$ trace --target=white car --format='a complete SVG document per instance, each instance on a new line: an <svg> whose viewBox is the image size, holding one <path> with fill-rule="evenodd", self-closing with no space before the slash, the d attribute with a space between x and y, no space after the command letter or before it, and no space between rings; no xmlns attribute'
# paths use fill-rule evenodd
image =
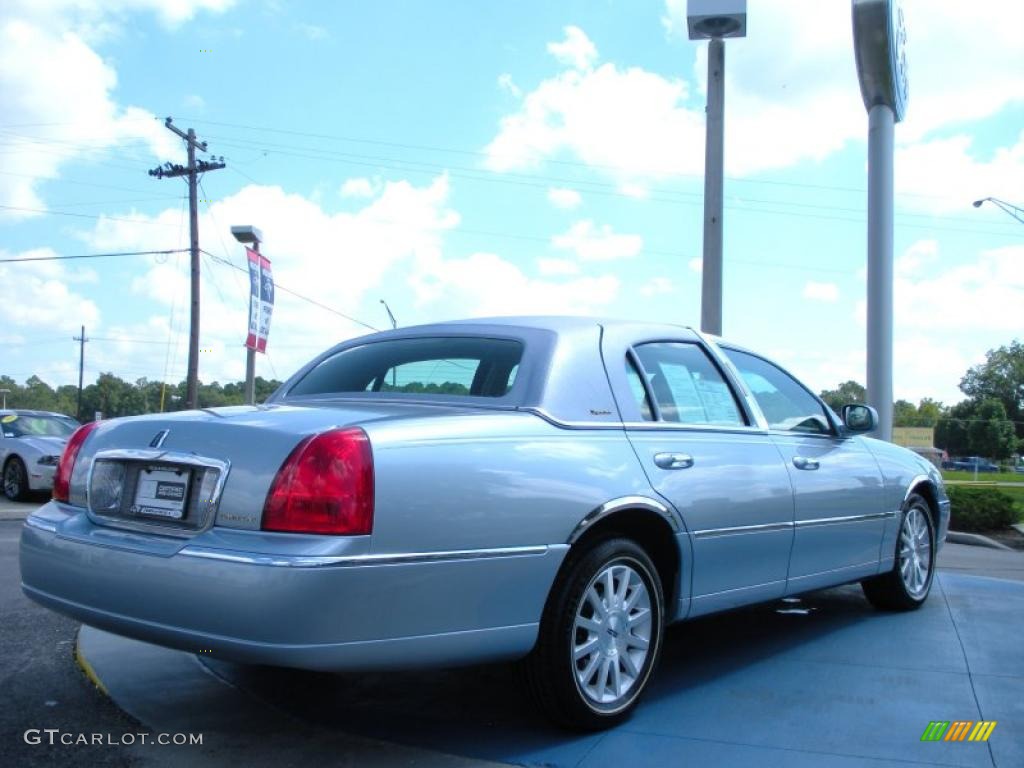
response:
<svg viewBox="0 0 1024 768"><path fill-rule="evenodd" d="M17 501L25 499L29 491L48 491L52 489L54 474L64 447L69 437L80 424L75 420L62 414L43 411L17 409L19 410L0 410L0 466L2 470L3 493L10 500Z"/></svg>

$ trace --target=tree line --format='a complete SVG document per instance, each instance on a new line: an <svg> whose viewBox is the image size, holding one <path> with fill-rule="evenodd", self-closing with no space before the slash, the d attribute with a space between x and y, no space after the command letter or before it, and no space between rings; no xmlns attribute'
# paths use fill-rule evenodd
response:
<svg viewBox="0 0 1024 768"><path fill-rule="evenodd" d="M36 409L61 413L87 421L93 420L95 413L100 412L106 418L183 410L185 406L186 382L166 383L140 378L133 382L126 381L111 373L101 373L95 382L83 387L81 413L78 413L78 389L76 385L64 385L54 388L37 376L32 376L22 386L9 376L0 376L0 389L8 389L6 400L8 408ZM223 385L216 381L208 384L199 383L198 402L201 408L244 404L244 382L231 382ZM257 376L255 380L255 402L263 402L282 382Z"/></svg>
<svg viewBox="0 0 1024 768"><path fill-rule="evenodd" d="M894 402L894 427L934 427L934 444L952 455L978 455L999 460L1024 452L1024 343L1016 339L1008 345L988 351L985 362L970 368L962 378L959 387L967 399L950 407L926 397L916 405L906 400ZM11 390L6 394L8 407L55 411L90 421L98 411L108 418L184 409L186 382L165 383L142 378L130 383L111 373L102 373L96 381L83 388L81 414L78 413L78 389L74 384L53 388L37 376L32 376L22 386L8 376L0 376L0 389ZM199 384L198 401L202 408L244 404L244 382L219 383ZM844 404L866 402L866 387L852 380L819 394L837 412ZM282 382L257 377L255 381L256 401L263 402ZM459 385L447 384L437 391L451 391Z"/></svg>
<svg viewBox="0 0 1024 768"><path fill-rule="evenodd" d="M961 379L959 387L967 399L949 407L928 398L922 399L917 406L903 399L894 403L894 427L934 427L934 445L953 456L977 455L1002 461L1014 454L1024 454L1024 345L1018 339L1007 345L988 351L985 362L970 368ZM822 392L821 397L836 411L844 404L866 401L866 388L854 381L847 381L835 389Z"/></svg>

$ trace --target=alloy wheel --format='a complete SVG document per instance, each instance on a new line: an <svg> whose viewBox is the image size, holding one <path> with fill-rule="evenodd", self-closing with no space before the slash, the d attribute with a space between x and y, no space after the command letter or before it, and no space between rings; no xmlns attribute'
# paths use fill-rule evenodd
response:
<svg viewBox="0 0 1024 768"><path fill-rule="evenodd" d="M614 562L600 570L583 592L574 619L570 650L578 688L591 703L601 709L612 708L629 696L631 690L643 672L650 649L653 620L650 595L646 584L639 572L629 565Z"/></svg>
<svg viewBox="0 0 1024 768"><path fill-rule="evenodd" d="M931 532L925 511L918 506L913 506L906 513L900 533L899 566L900 575L907 592L914 598L920 597L928 590L932 560L932 551Z"/></svg>

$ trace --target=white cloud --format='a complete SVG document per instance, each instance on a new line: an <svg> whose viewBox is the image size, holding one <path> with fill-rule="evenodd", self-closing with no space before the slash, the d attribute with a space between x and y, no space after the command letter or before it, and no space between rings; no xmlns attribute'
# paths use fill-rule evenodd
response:
<svg viewBox="0 0 1024 768"><path fill-rule="evenodd" d="M0 326L9 332L14 329L32 331L31 335L78 332L80 324L92 329L100 325L100 310L95 302L70 288L76 282L90 282L96 275L81 270L69 269L58 261L0 264L0 284L8 287L8 294L5 301L0 301ZM0 249L0 258L28 258L51 257L59 255L48 247L14 253Z"/></svg>
<svg viewBox="0 0 1024 768"><path fill-rule="evenodd" d="M911 330L918 332L990 332L1008 337L1020 333L1024 325L1024 245L1014 245L980 252L973 261L941 271L921 260L922 247L928 252L929 246L914 246L896 261L896 277L894 289L895 319L897 331Z"/></svg>
<svg viewBox="0 0 1024 768"><path fill-rule="evenodd" d="M641 180L703 174L704 100L691 98L691 91L705 92L707 44L684 43L694 54L694 66L681 77L669 72L657 73L624 63L598 63L595 48L583 65L566 54L559 59L566 66L526 91L517 109L500 120L498 131L486 148L488 167L501 171L532 167L547 158L569 154L620 179ZM784 3L751 2L749 11L750 39L729 40L727 77L726 171L735 177L788 167L803 161L821 161L853 142L865 142L868 122L859 91L854 60L849 3L814 0L788 0ZM961 4L949 0L907 3L911 97L907 120L897 128L900 144L921 140L942 127L987 117L1024 98L1024 69L1021 65L1019 29L1024 28L1024 4L1006 2L966 15ZM685 1L668 0L665 23L673 40L685 36ZM577 39L589 41L581 30Z"/></svg>
<svg viewBox="0 0 1024 768"><path fill-rule="evenodd" d="M309 41L320 41L329 37L329 33L325 27L306 23L297 23L294 28Z"/></svg>
<svg viewBox="0 0 1024 768"><path fill-rule="evenodd" d="M660 276L651 279L641 286L640 291L641 295L648 297L672 293L675 289L672 279Z"/></svg>
<svg viewBox="0 0 1024 768"><path fill-rule="evenodd" d="M900 206L940 213L955 211L968 212L971 201L990 196L1012 201L1024 199L1024 131L1012 147L998 148L988 160L980 159L974 146L974 138L964 134L897 147L895 158L895 192Z"/></svg>
<svg viewBox="0 0 1024 768"><path fill-rule="evenodd" d="M626 182L619 185L618 193L636 199L647 199L649 196L649 190L645 185L630 182Z"/></svg>
<svg viewBox="0 0 1024 768"><path fill-rule="evenodd" d="M226 253L219 248L222 240L213 234L225 222L246 220L259 221L264 234L263 250L272 261L276 282L323 304L359 318L359 307L366 293L378 287L388 270L440 259L442 236L459 224L459 215L447 204L450 192L448 176L442 175L422 187L403 181L385 183L379 194L354 212L330 213L306 198L274 186L249 185L200 213L200 232L208 233L203 246L241 266L240 250L231 242ZM203 378L241 376L239 346L244 336L247 312L247 282L244 274L214 262L204 264L202 344L214 350L202 356ZM366 330L282 290L278 292L268 354L281 376L291 372L319 349ZM180 232L180 209L168 209L155 216L123 215L133 222L102 218L86 236L89 246L98 250L129 250L152 247L157 231L169 238ZM176 305L179 319L187 317L185 263L173 257L165 263L155 263L136 277L130 290L149 299L154 313L142 323L166 328L171 307ZM159 347L138 353L150 355L151 370L162 371L164 350ZM378 317L360 318L377 325Z"/></svg>
<svg viewBox="0 0 1024 768"><path fill-rule="evenodd" d="M547 194L548 200L557 208L569 210L578 207L582 201L581 195L575 190L564 188L550 188Z"/></svg>
<svg viewBox="0 0 1024 768"><path fill-rule="evenodd" d="M703 261L702 257L694 257L688 260L687 265L690 271L700 274L702 273Z"/></svg>
<svg viewBox="0 0 1024 768"><path fill-rule="evenodd" d="M539 273L544 276L559 276L574 275L580 273L580 267L577 261L566 259L544 258L537 258L537 265Z"/></svg>
<svg viewBox="0 0 1024 768"><path fill-rule="evenodd" d="M188 94L183 100L184 106L190 109L201 111L205 109L206 103L202 96L195 94Z"/></svg>
<svg viewBox="0 0 1024 768"><path fill-rule="evenodd" d="M502 73L498 78L498 84L501 89L507 92L517 99L522 98L522 91L514 82L510 73Z"/></svg>
<svg viewBox="0 0 1024 768"><path fill-rule="evenodd" d="M118 104L112 97L117 85L116 71L90 46L91 41L115 35L124 16L141 11L155 13L164 24L172 26L186 22L202 10L221 11L231 4L230 0L113 0L101 3L94 0L51 0L47 2L16 1L5 4L0 14L0 102L4 107L4 123L15 127L3 129L3 137L16 151L6 155L4 169L9 174L0 178L0 204L21 208L45 208L37 190L41 180L57 178L63 166L74 159L87 161L132 139L146 159L181 160L181 143L147 110ZM0 215L6 218L23 218L34 214L23 211L7 211ZM82 126L89 126L83 138Z"/></svg>
<svg viewBox="0 0 1024 768"><path fill-rule="evenodd" d="M640 235L615 233L609 225L596 226L591 220L582 220L574 223L567 232L552 238L552 244L556 249L572 251L582 261L611 261L635 257L642 251L643 239Z"/></svg>
<svg viewBox="0 0 1024 768"><path fill-rule="evenodd" d="M803 297L810 300L831 303L838 301L839 297L839 291L838 287L835 283L807 281L804 286L802 293Z"/></svg>
<svg viewBox="0 0 1024 768"><path fill-rule="evenodd" d="M549 43L547 49L559 62L579 70L589 69L597 58L597 50L594 44L580 28L575 26L568 26L564 28L565 37L562 41Z"/></svg>
<svg viewBox="0 0 1024 768"><path fill-rule="evenodd" d="M377 194L379 185L367 178L358 177L347 179L342 185L340 189L341 197L370 198Z"/></svg>
<svg viewBox="0 0 1024 768"><path fill-rule="evenodd" d="M589 164L619 168L633 177L657 177L700 172L703 166L703 116L680 106L687 97L687 86L682 80L665 78L638 68L621 70L613 64L604 64L593 70L581 71L570 68L546 80L524 96L518 111L502 118L498 133L486 148L486 165L494 170L504 171L535 166L545 158L568 152Z"/></svg>
<svg viewBox="0 0 1024 768"><path fill-rule="evenodd" d="M410 279L420 304L430 308L431 314L452 317L452 306L468 309L468 316L540 314L573 314L584 315L598 313L618 295L619 281L615 276L584 277L562 282L554 282L529 278L516 265L492 253L475 253L464 259L427 260Z"/></svg>

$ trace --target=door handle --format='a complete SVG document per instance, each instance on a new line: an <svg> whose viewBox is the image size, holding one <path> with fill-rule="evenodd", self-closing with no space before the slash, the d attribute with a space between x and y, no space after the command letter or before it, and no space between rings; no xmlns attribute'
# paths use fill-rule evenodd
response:
<svg viewBox="0 0 1024 768"><path fill-rule="evenodd" d="M816 470L820 467L819 461L799 456L795 456L792 461L794 466L798 469L805 470Z"/></svg>
<svg viewBox="0 0 1024 768"><path fill-rule="evenodd" d="M685 469L693 466L694 460L690 455L682 453L663 452L655 454L654 461L657 466L663 469Z"/></svg>

